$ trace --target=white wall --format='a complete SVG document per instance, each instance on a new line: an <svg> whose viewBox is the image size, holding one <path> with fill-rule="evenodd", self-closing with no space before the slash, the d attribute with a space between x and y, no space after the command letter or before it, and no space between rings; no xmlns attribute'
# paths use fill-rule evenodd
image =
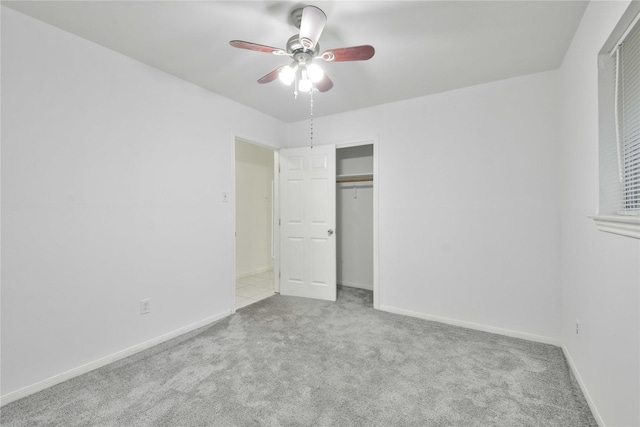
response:
<svg viewBox="0 0 640 427"><path fill-rule="evenodd" d="M273 266L272 257L272 184L274 176L274 154L272 150L242 141L237 141L235 146L236 206L236 276L240 277L270 270Z"/></svg>
<svg viewBox="0 0 640 427"><path fill-rule="evenodd" d="M361 145L338 148L336 151L336 175L346 175L369 174L373 174L373 144L367 144L365 145Z"/></svg>
<svg viewBox="0 0 640 427"><path fill-rule="evenodd" d="M630 2L620 2L593 2L589 5L560 70L563 104L562 153L562 307L562 340L566 351L573 362L602 421L609 426L639 426L640 420L640 240L601 232L587 216L596 214L598 207L598 118L597 55ZM580 320L580 334L575 334L575 320Z"/></svg>
<svg viewBox="0 0 640 427"><path fill-rule="evenodd" d="M2 396L189 325L230 313L234 302L233 227L233 201L222 203L222 193L233 191L233 134L256 135L263 141L282 141L285 124L97 45L3 7L2 10ZM151 314L139 315L139 299L151 297Z"/></svg>
<svg viewBox="0 0 640 427"><path fill-rule="evenodd" d="M320 143L360 140L379 134L379 172L376 177L379 193L379 300L381 308L420 315L436 316L479 326L516 331L521 335L556 343L560 336L560 244L558 193L558 148L557 73L548 72L468 88L314 120L314 139ZM288 146L305 145L309 127L307 121L288 125Z"/></svg>

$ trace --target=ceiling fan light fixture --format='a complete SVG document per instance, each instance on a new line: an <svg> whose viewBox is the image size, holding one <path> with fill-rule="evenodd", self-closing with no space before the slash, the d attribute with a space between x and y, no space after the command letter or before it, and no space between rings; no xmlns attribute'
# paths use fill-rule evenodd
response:
<svg viewBox="0 0 640 427"><path fill-rule="evenodd" d="M313 83L317 83L322 80L324 76L324 72L320 66L314 63L307 65L307 73L309 78Z"/></svg>
<svg viewBox="0 0 640 427"><path fill-rule="evenodd" d="M295 69L290 66L286 66L281 69L281 70L278 75L279 78L281 82L288 86L292 84L295 78Z"/></svg>
<svg viewBox="0 0 640 427"><path fill-rule="evenodd" d="M301 92L310 92L312 89L313 85L311 81L307 79L303 79L305 80L300 80L298 86L298 90Z"/></svg>
<svg viewBox="0 0 640 427"><path fill-rule="evenodd" d="M299 33L291 36L286 43L286 48L278 48L240 40L233 40L229 42L231 47L289 57L294 61L289 66L280 66L258 80L260 84L269 83L277 79L287 86L293 86L293 95L296 100L300 92L312 93L317 92L325 93L335 86L332 81L315 61L334 62L363 61L371 59L376 52L372 45L365 45L331 49L320 54L321 50L318 42L327 21L327 16L322 10L315 6L308 5L303 7L296 7L291 13L289 22L299 29Z"/></svg>
<svg viewBox="0 0 640 427"><path fill-rule="evenodd" d="M310 92L313 88L313 82L310 80L306 67L301 67L300 73L300 77L298 83L298 90L301 92Z"/></svg>

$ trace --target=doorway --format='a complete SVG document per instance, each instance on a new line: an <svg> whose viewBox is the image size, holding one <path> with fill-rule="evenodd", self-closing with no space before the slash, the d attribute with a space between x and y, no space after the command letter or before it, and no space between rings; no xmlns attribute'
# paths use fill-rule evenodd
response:
<svg viewBox="0 0 640 427"><path fill-rule="evenodd" d="M354 146L338 147L336 151L336 194L337 252L337 284L344 286L374 291L374 144L364 144Z"/></svg>
<svg viewBox="0 0 640 427"><path fill-rule="evenodd" d="M235 310L268 297L275 293L274 284L275 244L274 237L274 189L275 153L273 149L244 140L235 138L235 148L235 270L236 274L235 289Z"/></svg>

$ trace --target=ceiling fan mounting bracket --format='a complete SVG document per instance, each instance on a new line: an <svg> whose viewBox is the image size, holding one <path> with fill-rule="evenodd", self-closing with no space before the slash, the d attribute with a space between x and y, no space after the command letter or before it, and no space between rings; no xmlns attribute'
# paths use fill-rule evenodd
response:
<svg viewBox="0 0 640 427"><path fill-rule="evenodd" d="M292 25L298 29L300 29L302 18L303 11L304 7L300 7L293 10L290 15L290 22Z"/></svg>

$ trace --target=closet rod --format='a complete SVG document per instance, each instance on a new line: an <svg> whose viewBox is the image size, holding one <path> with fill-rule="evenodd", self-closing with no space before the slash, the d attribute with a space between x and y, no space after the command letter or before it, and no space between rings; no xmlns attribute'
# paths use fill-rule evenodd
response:
<svg viewBox="0 0 640 427"><path fill-rule="evenodd" d="M362 182L372 182L373 180L373 178L354 178L352 179L339 179L335 181L338 183L343 183Z"/></svg>

